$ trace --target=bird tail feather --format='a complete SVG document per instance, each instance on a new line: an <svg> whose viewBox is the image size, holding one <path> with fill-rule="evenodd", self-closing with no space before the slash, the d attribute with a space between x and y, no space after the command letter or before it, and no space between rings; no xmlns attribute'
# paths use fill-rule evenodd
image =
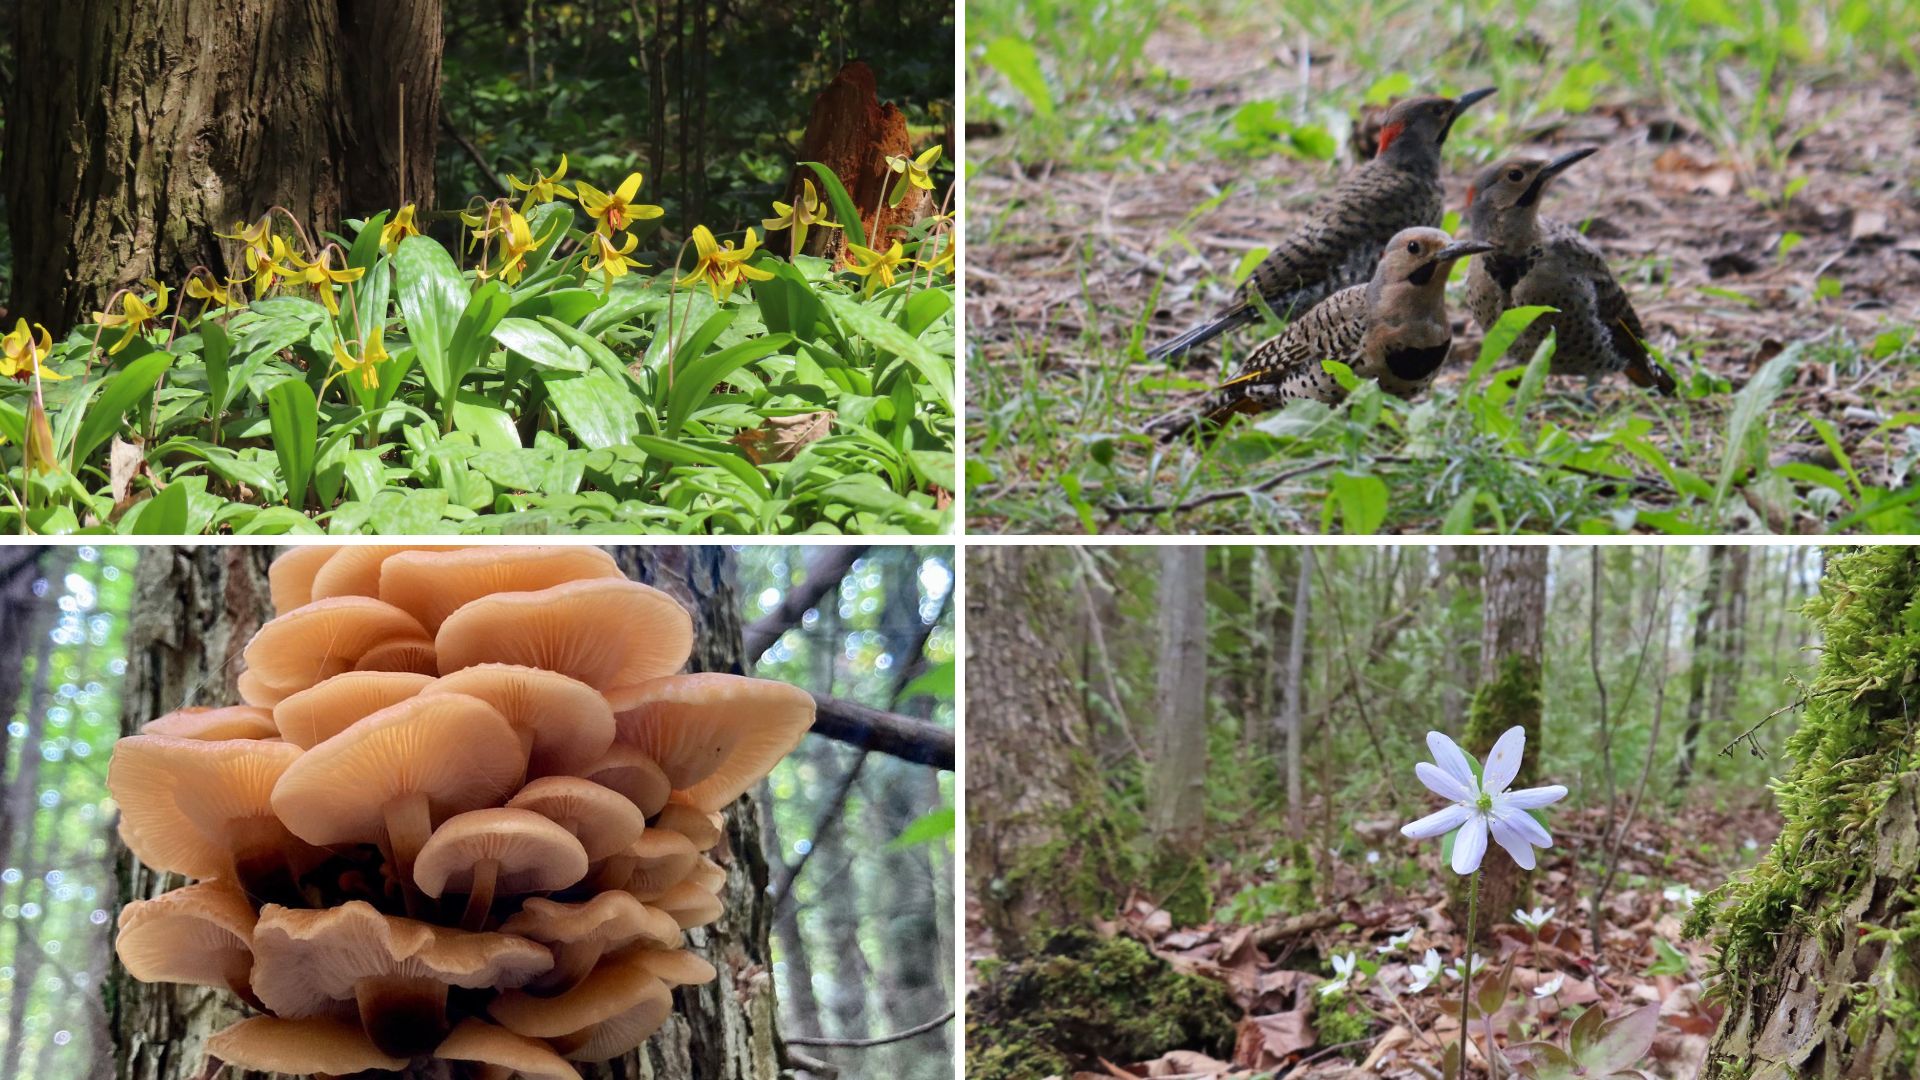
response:
<svg viewBox="0 0 1920 1080"><path fill-rule="evenodd" d="M1148 351L1145 356L1152 360L1163 360L1180 356L1232 329L1253 320L1253 309L1243 304L1230 310L1220 318L1184 332L1173 339Z"/></svg>

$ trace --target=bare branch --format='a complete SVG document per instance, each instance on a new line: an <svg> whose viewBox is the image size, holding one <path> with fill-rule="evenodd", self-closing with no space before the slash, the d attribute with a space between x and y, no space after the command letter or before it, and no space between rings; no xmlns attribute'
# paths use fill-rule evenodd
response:
<svg viewBox="0 0 1920 1080"><path fill-rule="evenodd" d="M956 1011L950 1008L946 1013L935 1019L898 1032L878 1037L858 1039L811 1036L801 1036L787 1037L784 1041L790 1045L839 1048L865 1048L899 1042L934 1030L952 1021Z"/></svg>
<svg viewBox="0 0 1920 1080"><path fill-rule="evenodd" d="M952 730L919 720L813 692L817 710L813 733L854 746L891 755L900 759L951 771L955 766L955 738Z"/></svg>
<svg viewBox="0 0 1920 1080"><path fill-rule="evenodd" d="M850 570L854 562L868 551L865 545L823 547L808 562L805 578L800 585L785 590L779 606L754 621L743 633L744 657L749 667L788 630L799 624L806 612L815 607L828 592L836 587Z"/></svg>

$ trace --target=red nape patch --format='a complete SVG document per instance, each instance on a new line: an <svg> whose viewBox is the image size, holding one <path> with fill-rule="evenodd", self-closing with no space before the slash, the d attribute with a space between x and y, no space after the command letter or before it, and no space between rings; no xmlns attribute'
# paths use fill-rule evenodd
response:
<svg viewBox="0 0 1920 1080"><path fill-rule="evenodd" d="M1384 154L1390 146L1405 130L1405 121L1397 121L1383 127L1380 132L1377 154Z"/></svg>
<svg viewBox="0 0 1920 1080"><path fill-rule="evenodd" d="M1477 187L1470 184L1466 191L1466 208L1471 208L1477 194Z"/></svg>

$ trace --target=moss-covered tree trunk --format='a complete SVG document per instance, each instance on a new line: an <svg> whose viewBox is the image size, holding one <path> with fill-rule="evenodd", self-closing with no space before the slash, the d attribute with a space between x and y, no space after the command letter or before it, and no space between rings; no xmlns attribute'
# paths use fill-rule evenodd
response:
<svg viewBox="0 0 1920 1080"><path fill-rule="evenodd" d="M967 770L967 881L1002 956L1020 956L1033 933L1083 923L1103 898L1096 812L1087 797L1096 789L1088 775L1087 722L1060 651L1070 607L1062 601L1066 551L1047 547L997 546L969 548L966 562L968 749Z"/></svg>
<svg viewBox="0 0 1920 1080"><path fill-rule="evenodd" d="M439 97L442 0L63 0L16 4L12 30L16 61L0 165L15 250L11 312L62 331L106 303L114 290L154 276L177 287L195 265L234 274L215 235L278 204L309 231L336 228L341 217L398 205L400 197L431 204Z"/></svg>
<svg viewBox="0 0 1920 1080"><path fill-rule="evenodd" d="M720 978L706 985L675 990L675 1015L643 1048L620 1059L579 1070L587 1080L769 1080L780 1075L784 1048L778 1036L769 944L768 871L756 815L745 797L726 812L726 835L713 857L727 867L721 920L688 934L688 946L716 966ZM147 548L139 563L127 638L128 660L121 730L130 734L144 721L184 705L235 702L240 653L255 630L272 614L266 571L273 549L244 546ZM204 1038L244 1015L238 1001L228 992L132 981L116 961L104 986L118 1080L188 1080L202 1069ZM619 563L629 576L669 592L693 612L696 643L690 669L741 673L740 629L730 553L719 547L615 548ZM121 848L118 861L121 904L184 884L177 875L155 875ZM259 1074L229 1072L235 1080L260 1080ZM424 1065L410 1075L432 1077Z"/></svg>
<svg viewBox="0 0 1920 1080"><path fill-rule="evenodd" d="M1516 724L1526 732L1526 751L1512 788L1532 786L1537 775L1537 762L1543 749L1540 735L1542 651L1548 548L1537 546L1494 546L1486 549L1479 685L1471 704L1463 746L1483 763L1499 735ZM1483 865L1477 939L1487 940L1490 926L1527 902L1530 890L1526 875L1491 841ZM1450 913L1464 931L1468 909L1467 887L1456 880L1450 893Z"/></svg>
<svg viewBox="0 0 1920 1080"><path fill-rule="evenodd" d="M1920 548L1884 545L1836 555L1809 610L1825 638L1818 676L1807 689L1804 717L1784 748L1793 766L1776 788L1784 826L1771 851L1749 875L1702 900L1688 930L1712 928L1719 948L1714 962L1729 1005L1700 1076L1704 1080L1881 1080L1920 1076L1920 821L1920 575Z"/></svg>

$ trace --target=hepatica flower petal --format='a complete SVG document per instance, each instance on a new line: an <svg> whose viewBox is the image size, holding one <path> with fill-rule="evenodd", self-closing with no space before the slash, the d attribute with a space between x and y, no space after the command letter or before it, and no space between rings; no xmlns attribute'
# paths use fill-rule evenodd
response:
<svg viewBox="0 0 1920 1080"><path fill-rule="evenodd" d="M1492 748L1481 775L1476 777L1471 760L1452 739L1440 732L1428 732L1427 744L1435 762L1416 765L1416 777L1430 790L1450 802L1447 807L1402 827L1402 834L1414 839L1429 839L1457 829L1450 862L1455 872L1465 877L1479 869L1491 839L1507 852L1521 868L1531 870L1536 864L1535 848L1551 847L1552 837L1528 811L1554 803L1568 794L1564 785L1550 785L1511 792L1506 791L1517 775L1524 756L1525 730L1517 725L1503 733Z"/></svg>

